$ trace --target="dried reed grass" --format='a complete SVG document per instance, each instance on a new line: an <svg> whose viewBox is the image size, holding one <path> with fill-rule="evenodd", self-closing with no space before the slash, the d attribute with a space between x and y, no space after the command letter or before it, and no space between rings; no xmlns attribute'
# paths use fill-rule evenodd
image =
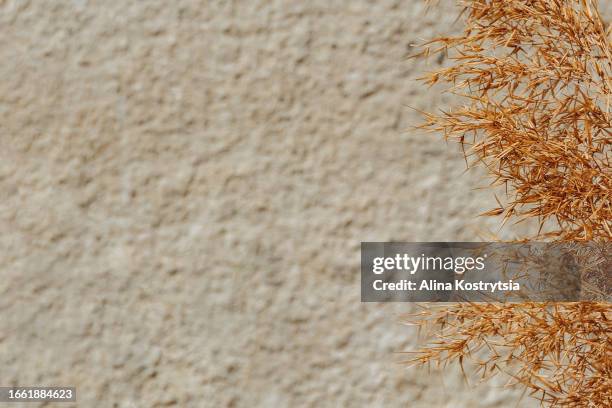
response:
<svg viewBox="0 0 612 408"><path fill-rule="evenodd" d="M422 312L405 316L407 321L429 330L436 328L436 339L407 361L412 364L443 364L457 360L461 365L468 360L475 364L484 381L500 371L514 379L511 383L523 385L544 404L557 407L612 407L612 335L611 324L612 312L608 304L600 303L577 302L560 304L529 303L523 304L494 304L464 303L451 306L426 307Z"/></svg>
<svg viewBox="0 0 612 408"><path fill-rule="evenodd" d="M612 142L610 114L612 91L612 62L611 31L603 22L595 0L471 0L463 2L466 27L462 35L437 39L427 44L421 56L447 52L453 64L423 78L428 84L447 83L450 91L463 97L464 106L441 113L426 113L425 129L438 132L461 143L469 165L484 164L497 184L506 185L507 201L484 215L521 219L537 217L541 228L533 237L561 241L596 241L606 244L612 239L612 224L610 148ZM424 308L422 312L407 316L407 321L429 329L437 328L437 340L415 352L408 362L416 364L460 362L473 359L485 379L499 371L508 374L546 405L568 407L612 407L612 309L608 302L568 303L477 304L467 303ZM479 350L487 356L479 361L475 353ZM543 230L548 221L553 221L554 228Z"/></svg>
<svg viewBox="0 0 612 408"><path fill-rule="evenodd" d="M554 220L559 227L539 236L565 240L612 239L612 207L611 202L612 174L610 163L612 132L610 113L612 98L612 49L609 38L610 32L601 18L594 0L473 0L464 2L467 28L461 36L439 38L426 45L421 55L444 52L450 54L451 66L432 73L423 79L430 85L440 82L452 84L450 91L463 97L465 103L462 107L437 114L426 114L427 120L422 128L441 133L462 143L468 160L485 165L494 177L494 184L505 184L509 194L507 203L489 211L485 215L503 215L505 221L513 216L539 218L541 230L547 220Z"/></svg>

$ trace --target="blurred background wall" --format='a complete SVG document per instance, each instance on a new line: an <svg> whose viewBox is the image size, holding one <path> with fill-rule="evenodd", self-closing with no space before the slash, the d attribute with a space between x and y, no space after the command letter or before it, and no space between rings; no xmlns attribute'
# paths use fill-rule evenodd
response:
<svg viewBox="0 0 612 408"><path fill-rule="evenodd" d="M397 315L413 309L407 304L361 304L359 296L359 249L361 241L425 241L480 240L483 233L497 232L498 220L475 217L496 204L491 192L473 188L487 184L478 171L467 172L459 147L411 129L420 119L410 107L429 110L448 105L449 99L415 81L423 72L445 63L444 59L406 60L415 45L435 35L460 31L456 9L446 1L426 12L423 2L414 0L210 1L25 1L0 1L0 385L74 385L81 407L247 407L256 406L515 407L521 391L501 389L504 379L473 389L466 386L457 367L429 372L402 366L400 351L416 347L416 332L398 323ZM497 234L506 238L521 235L510 227Z"/></svg>

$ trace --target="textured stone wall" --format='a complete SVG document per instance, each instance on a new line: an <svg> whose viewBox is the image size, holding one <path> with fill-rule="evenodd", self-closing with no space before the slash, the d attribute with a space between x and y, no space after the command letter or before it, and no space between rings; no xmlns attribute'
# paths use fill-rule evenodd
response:
<svg viewBox="0 0 612 408"><path fill-rule="evenodd" d="M457 31L456 10L445 3L427 13L419 0L207 1L0 1L0 385L75 385L80 407L291 407L304 406L515 407L521 392L487 385L470 390L456 367L445 371L409 369L397 363L404 357L395 352L415 347L416 333L397 322L397 314L411 310L410 306L359 303L359 243L368 240L474 240L487 231L497 232L497 221L475 217L496 204L490 192L472 189L485 183L480 172L467 172L458 147L410 129L419 119L407 106L432 109L448 101L413 80L424 71L445 61L404 60L412 45L436 34Z"/></svg>

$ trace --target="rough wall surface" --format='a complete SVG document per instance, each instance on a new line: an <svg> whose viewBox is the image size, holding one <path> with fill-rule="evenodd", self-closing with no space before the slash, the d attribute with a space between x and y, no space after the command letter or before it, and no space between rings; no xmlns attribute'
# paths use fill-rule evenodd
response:
<svg viewBox="0 0 612 408"><path fill-rule="evenodd" d="M369 240L476 240L480 231L496 231L497 221L475 217L496 204L490 192L472 189L484 183L479 172L466 173L458 147L407 129L419 119L406 105L430 109L446 101L413 80L428 67L424 61L404 60L412 45L437 33L457 31L455 8L443 4L426 14L421 1L228 1L0 1L0 337L0 385L75 385L80 407L244 407L259 406L516 407L520 391L490 386L466 387L457 368L430 372L402 367L397 352L415 347L416 333L397 323L396 313L410 311L409 305L377 305L359 303L359 242Z"/></svg>

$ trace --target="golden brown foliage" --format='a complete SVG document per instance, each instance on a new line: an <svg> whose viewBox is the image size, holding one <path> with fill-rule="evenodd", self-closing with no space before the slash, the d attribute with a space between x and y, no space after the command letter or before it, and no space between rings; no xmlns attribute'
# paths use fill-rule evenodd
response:
<svg viewBox="0 0 612 408"><path fill-rule="evenodd" d="M429 84L444 83L451 85L451 92L461 95L466 103L461 107L437 114L426 114L427 120L423 127L461 142L470 165L482 162L494 177L494 184L506 184L507 201L485 215L523 218L538 217L541 230L534 236L563 241L598 241L608 244L612 238L612 224L610 148L612 143L610 114L612 93L612 63L611 30L604 25L595 0L472 0L463 2L466 28L461 36L440 38L429 43L422 54L447 53L453 64L424 78ZM422 313L409 316L408 320L421 326L439 328L437 341L416 352L410 361L417 364L459 362L484 353L485 359L476 363L485 378L497 372L509 374L551 406L576 407L612 407L612 310L609 303L584 302L560 304L527 303L519 304L479 304L467 303L425 308ZM541 231L547 220L557 221L554 227L542 235ZM589 282L601 280L593 269ZM609 269L609 260L602 265Z"/></svg>
<svg viewBox="0 0 612 408"><path fill-rule="evenodd" d="M612 172L610 166L612 131L610 116L612 97L612 49L606 28L599 14L594 0L474 0L464 2L467 28L461 36L439 38L428 44L422 55L445 51L453 62L451 66L430 74L425 80L430 84L441 82L452 84L451 91L463 96L466 103L462 107L438 114L427 114L426 129L443 132L449 138L457 139L467 148L465 155L485 164L497 183L505 184L510 194L508 203L487 213L491 215L538 217L542 226L548 219L557 220L558 227L545 235L565 240L612 239L612 207L611 202Z"/></svg>

